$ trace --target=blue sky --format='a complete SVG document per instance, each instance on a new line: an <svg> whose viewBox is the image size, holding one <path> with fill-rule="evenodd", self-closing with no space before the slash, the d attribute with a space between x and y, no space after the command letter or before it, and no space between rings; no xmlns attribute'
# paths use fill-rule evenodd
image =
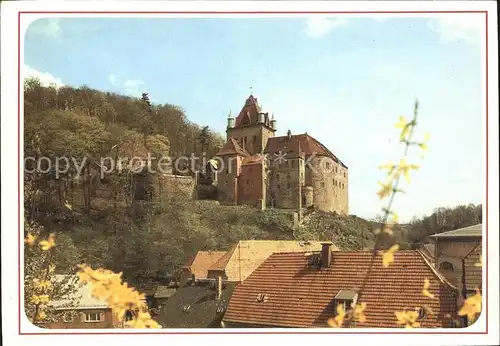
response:
<svg viewBox="0 0 500 346"><path fill-rule="evenodd" d="M430 213L437 207L482 202L484 191L484 140L482 132L482 109L484 102L482 71L483 20L481 15L449 14L439 18L390 18L384 19L335 17L325 18L227 18L223 19L139 18L55 18L38 20L30 26L25 37L25 63L27 74L37 76L46 82L76 86L85 84L93 88L133 95L148 92L152 102L176 104L184 108L189 119L224 133L228 111L238 113L248 95L250 86L265 110L275 114L278 124L278 135L284 135L289 128L294 133L308 132L331 149L349 168L350 213L367 218L375 216L384 204L376 195L379 180L384 177L378 166L383 163L398 160L403 149L397 141L398 132L393 125L400 115L411 116L415 97L420 100L420 121L417 136L430 133L429 150L419 171L414 173L406 194L397 196L395 208L403 221ZM418 148L410 159L420 164Z"/></svg>

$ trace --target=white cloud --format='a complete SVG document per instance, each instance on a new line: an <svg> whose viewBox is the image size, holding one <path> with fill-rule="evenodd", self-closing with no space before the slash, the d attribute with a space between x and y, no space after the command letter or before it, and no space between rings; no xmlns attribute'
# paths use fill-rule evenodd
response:
<svg viewBox="0 0 500 346"><path fill-rule="evenodd" d="M144 91L144 87L145 83L141 80L137 79L134 80L130 79L123 82L119 81L122 80L114 73L109 73L108 77L108 81L114 86L118 88L123 89L126 94L136 97L140 97Z"/></svg>
<svg viewBox="0 0 500 346"><path fill-rule="evenodd" d="M126 80L124 84L123 84L126 93L131 95L134 96L139 96L142 92L142 86L146 84L143 81L139 80Z"/></svg>
<svg viewBox="0 0 500 346"><path fill-rule="evenodd" d="M334 29L347 26L349 23L348 19L342 18L330 19L322 17L313 17L307 19L305 30L306 35L312 38L318 38L322 37L327 34Z"/></svg>
<svg viewBox="0 0 500 346"><path fill-rule="evenodd" d="M428 26L438 34L442 42L446 43L463 42L471 43L475 44L480 43L481 38L485 28L485 21L483 16L472 14L447 14L449 15L439 17L430 21Z"/></svg>
<svg viewBox="0 0 500 346"><path fill-rule="evenodd" d="M28 31L36 34L55 38L59 38L62 32L60 24L60 18L44 18L35 21L29 27Z"/></svg>
<svg viewBox="0 0 500 346"><path fill-rule="evenodd" d="M25 79L31 77L33 77L39 79L42 85L47 86L51 86L60 87L64 86L64 85L61 79L59 78L54 77L53 75L48 72L41 72L32 68L25 64L24 67L24 77Z"/></svg>
<svg viewBox="0 0 500 346"><path fill-rule="evenodd" d="M114 73L110 73L108 76L108 79L111 84L115 86L118 85L117 77Z"/></svg>

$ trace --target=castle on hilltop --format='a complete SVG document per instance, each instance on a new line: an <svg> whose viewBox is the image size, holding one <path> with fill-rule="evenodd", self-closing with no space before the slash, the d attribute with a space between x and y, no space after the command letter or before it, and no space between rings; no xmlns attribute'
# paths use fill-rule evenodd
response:
<svg viewBox="0 0 500 346"><path fill-rule="evenodd" d="M213 184L217 190L217 198L222 205L251 205L263 209L267 207L301 210L305 207L323 211L348 214L348 168L342 161L320 142L307 133L294 135L289 130L286 136L275 136L277 128L277 121L267 113L263 112L255 97L250 95L236 118L229 115L227 122L227 141L216 155L216 159L210 160L208 166L211 170Z"/></svg>

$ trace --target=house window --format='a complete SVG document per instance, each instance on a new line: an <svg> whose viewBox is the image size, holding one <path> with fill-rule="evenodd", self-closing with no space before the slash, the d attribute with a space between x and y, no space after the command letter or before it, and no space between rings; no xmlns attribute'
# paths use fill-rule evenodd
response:
<svg viewBox="0 0 500 346"><path fill-rule="evenodd" d="M133 320L133 315L132 311L128 310L127 310L124 317L125 321L129 321Z"/></svg>
<svg viewBox="0 0 500 346"><path fill-rule="evenodd" d="M337 294L334 299L335 308L335 312L337 312L338 306L342 306L344 312L348 311L348 310L352 309L352 306L356 306L358 298L358 294L356 291L350 290L340 290Z"/></svg>
<svg viewBox="0 0 500 346"><path fill-rule="evenodd" d="M439 269L443 271L453 271L454 269L453 265L449 262L445 261L439 265Z"/></svg>
<svg viewBox="0 0 500 346"><path fill-rule="evenodd" d="M102 314L98 313L86 313L85 316L85 322L100 322L101 320L100 315Z"/></svg>
<svg viewBox="0 0 500 346"><path fill-rule="evenodd" d="M69 323L73 321L73 314L69 312L68 312L63 315L63 320L65 323Z"/></svg>

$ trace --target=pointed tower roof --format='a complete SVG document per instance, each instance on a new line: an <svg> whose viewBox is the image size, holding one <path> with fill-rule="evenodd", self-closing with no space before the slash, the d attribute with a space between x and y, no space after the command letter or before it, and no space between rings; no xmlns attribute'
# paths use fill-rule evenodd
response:
<svg viewBox="0 0 500 346"><path fill-rule="evenodd" d="M230 137L228 141L226 143L219 151L216 155L217 156L232 155L251 156L250 155L246 150L242 148L234 138Z"/></svg>
<svg viewBox="0 0 500 346"><path fill-rule="evenodd" d="M262 109L257 100L252 94L246 100L244 105L239 114L236 118L235 123L235 127L239 127L253 124L257 123L258 118L258 114L260 113Z"/></svg>

